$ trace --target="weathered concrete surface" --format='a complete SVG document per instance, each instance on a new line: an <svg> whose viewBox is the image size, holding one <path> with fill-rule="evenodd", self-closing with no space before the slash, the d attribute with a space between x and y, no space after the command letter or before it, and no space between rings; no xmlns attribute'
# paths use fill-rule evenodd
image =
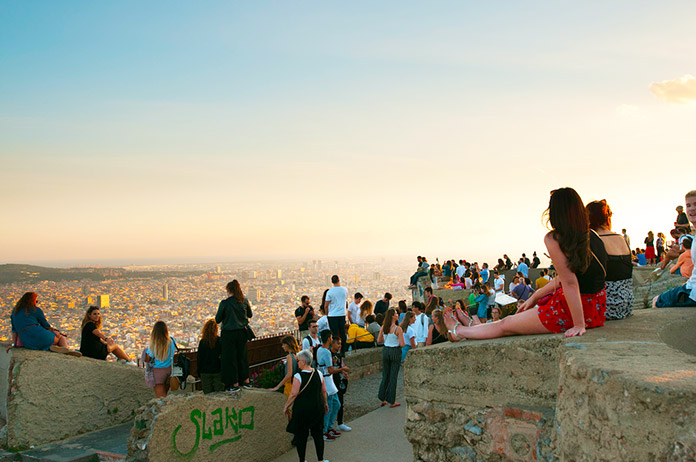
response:
<svg viewBox="0 0 696 462"><path fill-rule="evenodd" d="M134 411L153 398L153 391L144 384L144 370L136 367L85 358L79 358L48 352L29 350L18 348L5 352L7 345L0 345L0 365L6 364L7 369L0 370L1 376L0 382L6 382L7 430L7 446L14 449L21 449L120 424L133 419Z"/></svg>
<svg viewBox="0 0 696 462"><path fill-rule="evenodd" d="M672 309L642 310L625 320L608 322L604 328L590 330L581 338L566 339L561 335L529 336L441 345L410 352L406 364L405 384L408 407L405 431L414 448L414 456L418 461L550 460L690 460L696 447L696 357L688 354L696 322L696 309ZM676 350L664 342L666 337L674 346L685 345L686 349Z"/></svg>
<svg viewBox="0 0 696 462"><path fill-rule="evenodd" d="M175 396L154 400L139 410L128 443L128 461L190 461L241 460L251 462L269 461L291 449L291 435L285 431L287 420L281 413L286 399L283 394L262 390L242 390L234 393L223 392L206 395L200 393Z"/></svg>
<svg viewBox="0 0 696 462"><path fill-rule="evenodd" d="M351 351L349 355L346 355L344 362L350 368L348 380L356 380L368 375L381 371L382 367L382 350L381 346L376 348L370 348Z"/></svg>
<svg viewBox="0 0 696 462"><path fill-rule="evenodd" d="M634 310L652 308L652 301L654 297L675 287L685 284L686 280L684 277L673 275L669 273L669 267L659 274L654 272L656 267L650 266L648 267L634 267L633 274Z"/></svg>

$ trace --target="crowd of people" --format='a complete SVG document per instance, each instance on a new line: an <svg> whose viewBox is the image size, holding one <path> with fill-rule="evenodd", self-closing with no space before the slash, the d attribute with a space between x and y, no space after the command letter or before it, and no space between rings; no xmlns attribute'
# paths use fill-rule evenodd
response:
<svg viewBox="0 0 696 462"><path fill-rule="evenodd" d="M304 460L308 436L313 437L318 459L323 460L324 445L352 429L342 421L349 369L344 362L345 355L362 348L382 348L382 380L376 395L382 406L397 407L396 388L400 367L411 350L445 342L529 334L562 333L567 337L583 335L587 329L603 326L606 319L623 319L631 314L633 305L632 274L637 252L632 250L625 228L620 235L612 231L612 210L604 199L585 204L573 188L552 190L546 214L551 229L544 238L547 254L553 262L551 269L539 268L539 277L531 282L528 269L541 266L536 251L529 260L523 253L515 265L505 254L491 270L487 263L448 260L429 264L426 257L418 256L418 270L410 277L410 286L415 288L419 278L429 276L432 286L425 288L423 302L415 301L409 306L404 299L391 307L392 295L388 292L374 303L356 292L348 303L348 290L342 286L338 275L331 276L332 287L326 290L316 311L307 295L301 297L301 304L295 311L300 341L292 335L282 339L286 368L283 380L270 390L283 390L287 398L284 409L300 461ZM248 324L253 312L236 279L226 285L228 297L220 302L215 318L205 322L198 347L198 370L204 393L250 388L247 343L254 336ZM20 298L11 314L13 346L105 360L112 353L119 362L134 364L120 346L102 330L102 317L98 307L89 307L83 320L80 352L68 349L65 335L49 324L37 304L38 294L29 291ZM691 247L694 237L691 225L696 226L696 190L685 195L685 207L677 207L678 216L671 234L675 242L667 249L662 232L645 238L644 264L660 264L656 271L664 270L671 261L676 262L669 270L685 278L685 283L654 298L653 307L696 306L696 278ZM141 355L150 372L156 397L166 396L169 391L173 360L177 347L163 320L153 325L149 346ZM504 317L497 299L506 289L503 271L516 270L506 290L517 302L516 312ZM433 292L439 288L470 291L468 297L445 302Z"/></svg>

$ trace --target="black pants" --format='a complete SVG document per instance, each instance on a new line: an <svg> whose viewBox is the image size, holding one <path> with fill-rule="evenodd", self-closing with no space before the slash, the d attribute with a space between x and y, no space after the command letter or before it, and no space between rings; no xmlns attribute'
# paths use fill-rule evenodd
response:
<svg viewBox="0 0 696 462"><path fill-rule="evenodd" d="M382 358L383 362L382 371L382 379L379 390L378 397L380 401L385 401L391 404L395 404L398 375L401 363L401 358L402 352L401 347L383 347Z"/></svg>
<svg viewBox="0 0 696 462"><path fill-rule="evenodd" d="M324 461L323 419L318 419L315 424L308 428L303 428L296 433L294 439L300 462L304 462L305 458L308 433L309 432L313 438L317 456L317 460Z"/></svg>
<svg viewBox="0 0 696 462"><path fill-rule="evenodd" d="M222 380L226 389L231 387L235 384L241 384L248 380L249 375L249 371L247 355L247 341L246 332L242 329L237 330L222 330L220 339L221 343L221 372Z"/></svg>
<svg viewBox="0 0 696 462"><path fill-rule="evenodd" d="M341 426L344 422L344 396L347 390L347 386L346 385L346 389L338 389L338 398L340 403L340 407L338 412L337 415L337 424Z"/></svg>
<svg viewBox="0 0 696 462"><path fill-rule="evenodd" d="M341 353L345 353L348 346L346 340L345 320L345 316L331 316L333 317L328 317L329 325L331 331L334 336L339 335L342 343L341 348Z"/></svg>

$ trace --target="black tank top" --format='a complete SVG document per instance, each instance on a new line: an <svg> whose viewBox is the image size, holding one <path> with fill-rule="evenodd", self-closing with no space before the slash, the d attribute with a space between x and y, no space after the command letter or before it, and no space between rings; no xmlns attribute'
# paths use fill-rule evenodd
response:
<svg viewBox="0 0 696 462"><path fill-rule="evenodd" d="M606 268L607 273L606 277L606 281L617 281L631 279L633 266L631 260L630 252L624 255L612 255L608 254ZM612 237L616 239L623 239L623 236L612 233L608 233L604 234L601 234L600 237Z"/></svg>
<svg viewBox="0 0 696 462"><path fill-rule="evenodd" d="M441 343L447 342L447 338L440 333L436 325L433 325L432 338L432 343L433 345Z"/></svg>
<svg viewBox="0 0 696 462"><path fill-rule="evenodd" d="M596 231L590 230L590 249L595 255L591 257L589 266L585 272L580 274L576 273L581 294L593 294L598 292L604 288L606 275L605 270L607 266L607 254L603 243Z"/></svg>
<svg viewBox="0 0 696 462"><path fill-rule="evenodd" d="M316 371L312 374L312 371L300 371L299 373L301 378L300 391L293 404L293 413L300 413L305 414L315 412L319 412L323 415L324 408L321 387L321 383L320 372Z"/></svg>

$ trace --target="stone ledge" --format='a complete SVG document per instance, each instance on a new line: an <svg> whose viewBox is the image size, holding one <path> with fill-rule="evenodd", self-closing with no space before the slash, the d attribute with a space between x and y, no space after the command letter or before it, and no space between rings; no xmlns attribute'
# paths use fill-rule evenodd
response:
<svg viewBox="0 0 696 462"><path fill-rule="evenodd" d="M696 325L696 309L641 310L626 320L607 322L605 327L588 331L582 338L566 339L561 335L527 336L439 345L410 352L406 363L405 382L408 408L405 431L414 448L416 460L425 461L534 460L636 460L692 457L696 442L693 431L696 414L696 357L686 353L687 349L676 350L665 343L664 339L694 333L689 327ZM668 326L661 333L656 326Z"/></svg>
<svg viewBox="0 0 696 462"><path fill-rule="evenodd" d="M4 414L7 418L7 446L13 449L21 449L120 424L132 420L135 410L154 397L153 390L144 385L144 369L87 358L79 358L48 352L15 348L6 353L7 344L0 344L0 392L6 396Z"/></svg>

